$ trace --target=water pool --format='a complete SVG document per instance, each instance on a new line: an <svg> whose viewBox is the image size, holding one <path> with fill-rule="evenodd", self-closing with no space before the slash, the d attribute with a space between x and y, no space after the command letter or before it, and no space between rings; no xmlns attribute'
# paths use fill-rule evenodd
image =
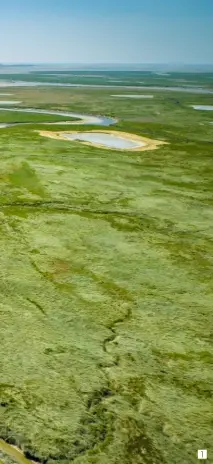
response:
<svg viewBox="0 0 213 464"><path fill-rule="evenodd" d="M87 132L81 133L83 132L75 133L64 133L62 137L75 141L89 142L98 145L102 145L108 148L119 149L132 149L140 147L147 145L141 141L135 140L131 140L122 136L115 135L111 134L96 132Z"/></svg>
<svg viewBox="0 0 213 464"><path fill-rule="evenodd" d="M192 109L193 108L196 110L211 111L213 111L213 105L192 105Z"/></svg>

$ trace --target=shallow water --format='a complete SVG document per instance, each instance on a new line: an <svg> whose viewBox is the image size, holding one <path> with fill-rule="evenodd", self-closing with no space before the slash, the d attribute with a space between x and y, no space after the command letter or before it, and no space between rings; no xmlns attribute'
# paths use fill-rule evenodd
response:
<svg viewBox="0 0 213 464"><path fill-rule="evenodd" d="M146 94L142 95L132 94L133 95L129 94L121 94L119 95L112 95L110 96L121 98L125 98L140 99L144 99L148 98L149 99L155 97L152 95L144 95Z"/></svg>
<svg viewBox="0 0 213 464"><path fill-rule="evenodd" d="M0 128L4 128L8 127L8 124L6 123L0 123Z"/></svg>
<svg viewBox="0 0 213 464"><path fill-rule="evenodd" d="M158 72L154 72L155 75L162 76L170 76L170 74L168 73Z"/></svg>
<svg viewBox="0 0 213 464"><path fill-rule="evenodd" d="M157 86L153 86L151 87L141 87L142 90L142 88L145 89L154 90L169 91L180 92L184 92L200 94L213 94L213 90L209 89L200 88L190 87L182 86L184 87L177 87L173 86L169 87Z"/></svg>
<svg viewBox="0 0 213 464"><path fill-rule="evenodd" d="M14 105L22 103L21 101L15 101L3 100L5 101L1 100L0 101L0 106L9 105Z"/></svg>
<svg viewBox="0 0 213 464"><path fill-rule="evenodd" d="M196 110L211 111L213 111L213 105L192 105L192 109L193 108Z"/></svg>
<svg viewBox="0 0 213 464"><path fill-rule="evenodd" d="M97 133L86 132L82 133L78 132L80 133L70 134L72 133L63 134L64 137L70 140L74 140L81 141L90 142L94 144L103 145L106 147L110 148L127 149L131 149L143 146L145 146L145 143L128 139L124 137L120 136L97 132Z"/></svg>

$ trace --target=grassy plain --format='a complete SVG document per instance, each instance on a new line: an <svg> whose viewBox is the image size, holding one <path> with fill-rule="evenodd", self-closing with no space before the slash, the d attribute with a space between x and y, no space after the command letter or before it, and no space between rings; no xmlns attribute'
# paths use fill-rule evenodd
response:
<svg viewBox="0 0 213 464"><path fill-rule="evenodd" d="M23 68L23 72L17 73L12 76L5 72L0 74L0 80L16 80L30 82L38 82L55 84L95 85L105 85L122 87L124 85L128 87L133 86L146 86L150 87L157 86L163 86L167 87L171 86L180 87L202 87L207 89L213 89L212 72L198 72L194 73L190 72L176 72L162 73L150 71L108 71L104 70L100 71L95 71L53 70L38 70L27 72Z"/></svg>
<svg viewBox="0 0 213 464"><path fill-rule="evenodd" d="M56 110L71 111L96 115L104 115L120 118L118 120L139 123L155 123L164 126L164 130L168 130L168 126L182 128L186 134L189 133L189 129L195 133L198 131L198 126L203 123L204 127L199 127L199 133L211 137L212 133L212 127L208 126L207 122L213 122L213 113L210 111L201 111L195 110L189 105L210 105L213 99L212 95L191 94L178 92L158 91L151 91L155 98L147 100L120 99L111 96L117 92L115 89L71 88L31 88L12 88L13 98L23 101L18 107L35 107L43 109L51 109ZM144 91L134 90L134 94L150 94L150 91ZM127 90L119 90L119 93L128 94L133 93ZM143 125L139 124L140 130L143 129ZM30 113L29 118L34 117ZM14 115L17 119L18 114ZM33 115L37 118L37 114Z"/></svg>
<svg viewBox="0 0 213 464"><path fill-rule="evenodd" d="M110 128L169 142L157 150L140 152L122 152L96 148L72 142L44 138L34 131L42 128L36 114L36 125L0 129L0 236L1 248L0 265L1 287L0 316L0 437L24 450L26 458L49 464L182 464L197 463L197 449L208 449L210 463L213 458L212 449L211 411L212 363L213 358L211 320L212 194L212 132L210 112L194 111L189 104L211 104L209 96L154 92L153 100L121 100L111 97L111 90L81 89L15 89L11 92L27 106L69 110L118 117L120 122ZM86 130L80 124L74 130ZM0 460L7 462L3 452ZM67 126L60 126L60 130L67 130Z"/></svg>

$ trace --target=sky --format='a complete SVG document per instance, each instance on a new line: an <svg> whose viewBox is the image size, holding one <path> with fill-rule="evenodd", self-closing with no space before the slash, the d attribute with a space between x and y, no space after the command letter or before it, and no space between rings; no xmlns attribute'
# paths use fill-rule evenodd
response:
<svg viewBox="0 0 213 464"><path fill-rule="evenodd" d="M212 35L213 0L32 0L0 0L0 63L158 63L213 64Z"/></svg>

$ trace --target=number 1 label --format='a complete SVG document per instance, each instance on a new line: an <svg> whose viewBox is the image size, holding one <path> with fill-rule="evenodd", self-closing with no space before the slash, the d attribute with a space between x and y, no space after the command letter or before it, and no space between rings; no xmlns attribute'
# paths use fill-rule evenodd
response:
<svg viewBox="0 0 213 464"><path fill-rule="evenodd" d="M201 460L206 460L207 458L207 450L198 450L198 459Z"/></svg>

